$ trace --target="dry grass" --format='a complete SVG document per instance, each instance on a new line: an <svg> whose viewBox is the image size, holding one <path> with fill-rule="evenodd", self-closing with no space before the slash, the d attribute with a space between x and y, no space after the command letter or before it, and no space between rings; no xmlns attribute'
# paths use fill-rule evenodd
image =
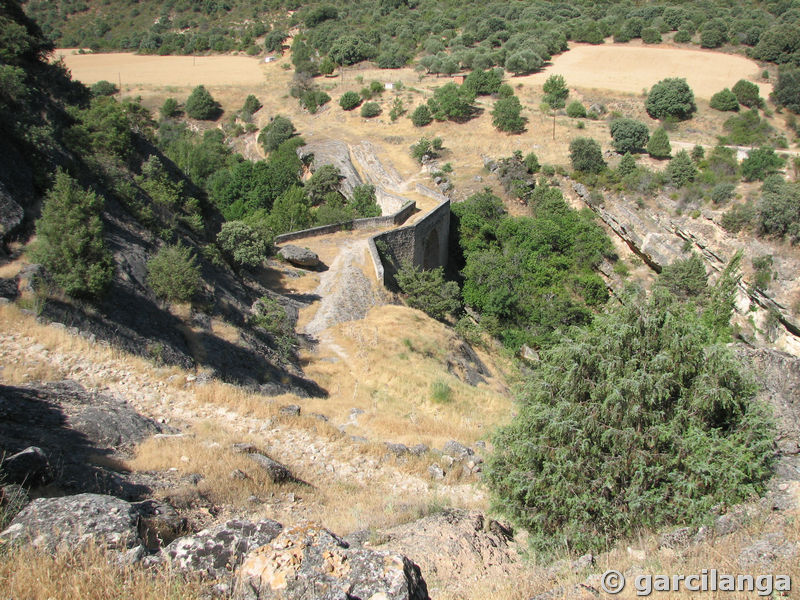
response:
<svg viewBox="0 0 800 600"><path fill-rule="evenodd" d="M10 551L0 555L0 593L3 597L25 600L146 600L191 600L203 598L202 587L198 582L186 580L183 576L167 569L155 571L132 567L118 567L116 555L95 546L90 546L85 551L75 552L69 548L52 555L26 547Z"/></svg>
<svg viewBox="0 0 800 600"><path fill-rule="evenodd" d="M500 376L499 368L489 356L481 354L481 359L493 374L486 383L473 388L447 372L446 356L457 342L456 336L442 324L413 309L392 305L373 308L363 320L340 324L327 331L333 340L333 346L323 347L315 354L303 353L306 373L329 392L329 398L297 400L305 410L323 413L335 422L348 422L351 409L358 408L365 412L358 417L358 425L349 430L374 439L412 444L421 443L436 447L451 439L471 443L482 438L508 417L511 401ZM452 403L446 404L435 403L430 394L431 381L444 381L452 391Z"/></svg>

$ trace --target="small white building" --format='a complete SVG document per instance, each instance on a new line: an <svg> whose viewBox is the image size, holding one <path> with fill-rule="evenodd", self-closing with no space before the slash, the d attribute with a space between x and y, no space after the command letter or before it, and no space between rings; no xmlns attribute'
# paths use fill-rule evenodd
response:
<svg viewBox="0 0 800 600"><path fill-rule="evenodd" d="M388 82L384 84L385 91L386 90L394 90L394 83L390 82Z"/></svg>
<svg viewBox="0 0 800 600"><path fill-rule="evenodd" d="M264 58L264 62L266 63L270 63L278 59L274 56L267 56Z"/></svg>

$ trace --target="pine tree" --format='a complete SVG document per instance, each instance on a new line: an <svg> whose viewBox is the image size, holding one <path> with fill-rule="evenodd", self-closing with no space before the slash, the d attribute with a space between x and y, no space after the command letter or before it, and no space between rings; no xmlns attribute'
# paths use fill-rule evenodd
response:
<svg viewBox="0 0 800 600"><path fill-rule="evenodd" d="M668 135L664 128L658 128L651 136L646 148L649 155L654 158L660 159L669 158L671 154L671 147Z"/></svg>

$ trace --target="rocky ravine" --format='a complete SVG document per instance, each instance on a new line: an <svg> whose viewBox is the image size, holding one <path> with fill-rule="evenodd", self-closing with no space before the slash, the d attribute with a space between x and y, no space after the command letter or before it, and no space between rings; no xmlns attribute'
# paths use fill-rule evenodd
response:
<svg viewBox="0 0 800 600"><path fill-rule="evenodd" d="M767 344L796 356L800 356L800 322L791 311L800 291L796 276L800 269L800 258L793 249L776 248L774 243L750 236L746 239L728 234L718 223L722 212L704 208L698 218L685 215L675 216L678 207L677 202L662 194L656 200L657 207L639 207L626 197L605 194L602 203L591 201L589 191L581 183L571 183L572 191L599 216L601 220L647 264L656 271L693 251L702 257L711 273L720 273L737 251L741 251L745 260L742 267L749 268L749 259L769 255L773 255L775 275L768 294L755 289L747 272L740 283L735 321L746 331L753 328L748 322L752 306L762 309L756 316L756 325L763 330L767 312L777 315L782 328Z"/></svg>

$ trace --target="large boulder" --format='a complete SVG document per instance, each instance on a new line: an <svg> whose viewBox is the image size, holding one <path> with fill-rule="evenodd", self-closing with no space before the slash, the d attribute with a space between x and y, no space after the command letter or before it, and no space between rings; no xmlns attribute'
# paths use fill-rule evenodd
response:
<svg viewBox="0 0 800 600"><path fill-rule="evenodd" d="M6 482L32 487L49 483L52 479L52 474L48 458L39 447L31 446L0 461L0 469Z"/></svg>
<svg viewBox="0 0 800 600"><path fill-rule="evenodd" d="M19 296L18 283L18 278L0 278L0 298L4 298L8 300L14 300Z"/></svg>
<svg viewBox="0 0 800 600"><path fill-rule="evenodd" d="M161 560L167 560L177 569L196 573L213 580L229 577L233 571L242 561L249 551L272 541L282 531L282 525L275 521L267 519L255 523L243 520L231 520L224 523L201 531L196 534L175 540L162 551Z"/></svg>
<svg viewBox="0 0 800 600"><path fill-rule="evenodd" d="M309 597L309 590L314 598L329 600L364 599L379 598L385 600L427 600L429 596L418 566L401 554L352 548L333 534L318 525L304 525L285 530L270 543L250 552L237 573L235 596L238 600L298 600Z"/></svg>
<svg viewBox="0 0 800 600"><path fill-rule="evenodd" d="M294 478L290 470L284 465L261 453L252 453L247 456L264 470L272 482L277 484L292 481Z"/></svg>
<svg viewBox="0 0 800 600"><path fill-rule="evenodd" d="M291 244L287 244L281 248L278 254L284 259L290 263L296 266L308 268L316 268L319 264L319 259L318 255L309 249Z"/></svg>
<svg viewBox="0 0 800 600"><path fill-rule="evenodd" d="M134 505L114 497L96 494L81 494L57 498L38 498L26 506L12 521L8 528L0 533L0 541L8 544L29 543L39 549L53 551L59 548L78 549L90 542L115 550L126 550L141 544L137 528L139 513Z"/></svg>

